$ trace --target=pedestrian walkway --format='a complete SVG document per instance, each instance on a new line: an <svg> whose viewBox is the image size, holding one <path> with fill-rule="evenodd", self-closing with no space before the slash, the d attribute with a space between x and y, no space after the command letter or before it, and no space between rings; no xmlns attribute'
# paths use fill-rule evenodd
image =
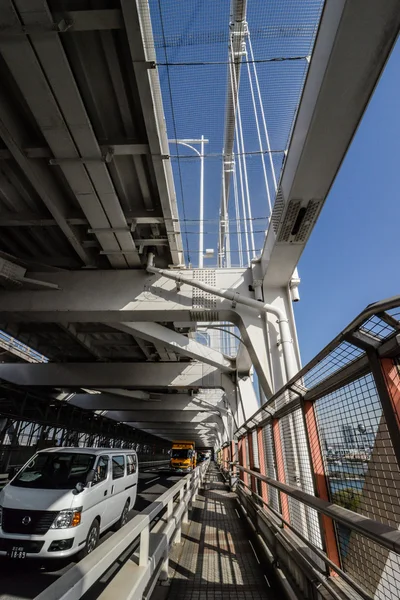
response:
<svg viewBox="0 0 400 600"><path fill-rule="evenodd" d="M200 496L194 504L190 524L183 528L182 543L172 548L169 564L171 576L168 600L264 600L270 600L282 596L274 592L262 566L258 564L254 547L251 543L249 530L243 517L239 519L238 506L235 493L230 492L216 467L212 463L207 477L206 489L200 491Z"/></svg>

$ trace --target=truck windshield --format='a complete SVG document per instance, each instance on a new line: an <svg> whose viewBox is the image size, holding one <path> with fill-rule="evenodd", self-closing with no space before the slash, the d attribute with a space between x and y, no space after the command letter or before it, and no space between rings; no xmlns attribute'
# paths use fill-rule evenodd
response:
<svg viewBox="0 0 400 600"><path fill-rule="evenodd" d="M172 449L172 453L171 457L174 458L178 458L185 459L189 458L189 454L190 450L188 449L174 449L173 451Z"/></svg>
<svg viewBox="0 0 400 600"><path fill-rule="evenodd" d="M90 454L68 453L59 453L42 453L35 455L25 468L20 472L10 485L18 487L42 489L71 489L75 487L78 482L85 483L88 472L94 467L95 456Z"/></svg>

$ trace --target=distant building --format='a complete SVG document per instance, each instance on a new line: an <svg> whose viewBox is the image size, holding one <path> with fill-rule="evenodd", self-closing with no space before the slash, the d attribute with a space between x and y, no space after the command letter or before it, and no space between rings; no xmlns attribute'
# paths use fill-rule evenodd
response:
<svg viewBox="0 0 400 600"><path fill-rule="evenodd" d="M343 425L342 427L342 431L343 439L345 447L350 448L348 447L354 448L356 445L356 436L354 427L353 427L349 425Z"/></svg>

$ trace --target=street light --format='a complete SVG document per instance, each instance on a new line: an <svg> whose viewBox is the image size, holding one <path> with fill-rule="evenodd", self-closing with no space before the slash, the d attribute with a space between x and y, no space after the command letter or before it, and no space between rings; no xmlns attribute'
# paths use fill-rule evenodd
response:
<svg viewBox="0 0 400 600"><path fill-rule="evenodd" d="M194 151L200 158L200 205L199 228L199 268L203 268L204 237L204 145L210 141L202 135L200 139L175 139L169 140L169 143L179 144L187 147ZM195 148L192 144L200 144L200 151Z"/></svg>

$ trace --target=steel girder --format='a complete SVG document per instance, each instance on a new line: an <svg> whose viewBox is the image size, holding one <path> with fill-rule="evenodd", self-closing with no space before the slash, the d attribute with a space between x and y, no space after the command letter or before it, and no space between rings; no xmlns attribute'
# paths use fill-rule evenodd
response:
<svg viewBox="0 0 400 600"><path fill-rule="evenodd" d="M157 323L149 322L125 322L113 325L116 329L156 344L161 344L181 355L189 357L218 368L223 372L231 372L235 370L235 361L225 356L221 353L175 331Z"/></svg>
<svg viewBox="0 0 400 600"><path fill-rule="evenodd" d="M65 402L52 400L51 396L25 391L14 386L0 385L0 417L6 417L20 421L28 421L59 428L65 428L72 431L104 436L131 442L141 442L160 445L161 441L158 437L153 437L136 430L129 426L97 414L92 411L83 409Z"/></svg>

